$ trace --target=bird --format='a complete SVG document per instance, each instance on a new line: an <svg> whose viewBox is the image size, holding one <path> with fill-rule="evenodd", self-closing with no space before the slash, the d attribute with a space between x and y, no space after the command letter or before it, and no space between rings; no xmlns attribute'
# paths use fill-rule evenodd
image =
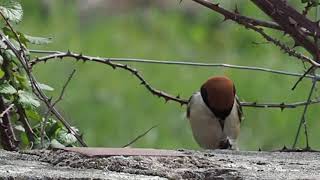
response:
<svg viewBox="0 0 320 180"><path fill-rule="evenodd" d="M188 101L187 110L187 117L189 120L193 136L195 140L202 149L225 149L238 150L237 139L240 133L240 125L243 118L242 108L241 107L240 102L236 94L235 86L232 80L225 76L215 76L210 78L201 86L200 91L193 94Z"/></svg>

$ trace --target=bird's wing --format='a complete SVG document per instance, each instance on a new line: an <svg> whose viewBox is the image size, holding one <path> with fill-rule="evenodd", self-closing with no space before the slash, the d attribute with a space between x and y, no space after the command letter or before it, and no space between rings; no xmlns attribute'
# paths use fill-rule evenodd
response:
<svg viewBox="0 0 320 180"><path fill-rule="evenodd" d="M237 106L237 110L240 122L244 119L242 108L240 101L237 95L234 97L236 98Z"/></svg>
<svg viewBox="0 0 320 180"><path fill-rule="evenodd" d="M186 114L188 119L190 116L190 107L192 102L191 101L193 97L196 93L193 93L190 97L188 101L187 108L187 113Z"/></svg>

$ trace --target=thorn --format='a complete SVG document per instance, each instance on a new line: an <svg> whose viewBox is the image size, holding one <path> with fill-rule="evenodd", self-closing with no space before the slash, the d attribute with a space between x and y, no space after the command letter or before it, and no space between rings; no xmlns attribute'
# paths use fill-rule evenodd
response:
<svg viewBox="0 0 320 180"><path fill-rule="evenodd" d="M293 48L300 46L302 45L299 43L300 42L295 41L294 42Z"/></svg>
<svg viewBox="0 0 320 180"><path fill-rule="evenodd" d="M260 147L259 147L258 151L261 152L262 151Z"/></svg>
<svg viewBox="0 0 320 180"><path fill-rule="evenodd" d="M237 4L235 4L235 8L234 13L239 14L240 14Z"/></svg>
<svg viewBox="0 0 320 180"><path fill-rule="evenodd" d="M283 34L283 36L286 36L288 33L284 31Z"/></svg>
<svg viewBox="0 0 320 180"><path fill-rule="evenodd" d="M71 53L69 49L68 50L66 54L67 55L71 55Z"/></svg>
<svg viewBox="0 0 320 180"><path fill-rule="evenodd" d="M288 150L288 149L285 144L282 149L282 151Z"/></svg>
<svg viewBox="0 0 320 180"><path fill-rule="evenodd" d="M147 82L143 81L139 84L142 85L146 85L146 83Z"/></svg>
<svg viewBox="0 0 320 180"><path fill-rule="evenodd" d="M280 108L282 112L285 108L285 103L283 101L280 105Z"/></svg>
<svg viewBox="0 0 320 180"><path fill-rule="evenodd" d="M44 59L44 63L46 63L48 59Z"/></svg>
<svg viewBox="0 0 320 180"><path fill-rule="evenodd" d="M171 98L165 97L164 96L165 102L166 104L170 99Z"/></svg>
<svg viewBox="0 0 320 180"><path fill-rule="evenodd" d="M78 56L79 58L83 58L83 54L81 52Z"/></svg>
<svg viewBox="0 0 320 180"><path fill-rule="evenodd" d="M116 66L114 64L110 63L109 65L114 69L116 69Z"/></svg>
<svg viewBox="0 0 320 180"><path fill-rule="evenodd" d="M178 99L180 99L180 94L179 94L175 97Z"/></svg>
<svg viewBox="0 0 320 180"><path fill-rule="evenodd" d="M320 21L320 20L318 20L314 22L315 25L319 27Z"/></svg>
<svg viewBox="0 0 320 180"><path fill-rule="evenodd" d="M231 18L229 18L225 16L224 15L224 19L221 21L224 22L230 19Z"/></svg>

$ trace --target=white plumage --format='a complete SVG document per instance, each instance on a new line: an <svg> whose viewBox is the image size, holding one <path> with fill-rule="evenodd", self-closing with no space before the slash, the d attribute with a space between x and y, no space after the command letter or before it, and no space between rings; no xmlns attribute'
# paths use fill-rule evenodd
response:
<svg viewBox="0 0 320 180"><path fill-rule="evenodd" d="M234 96L234 102L230 113L226 116L224 120L218 118L206 104L203 99L199 91L191 96L188 105L188 109L187 116L190 122L190 123L194 138L196 141L202 148L209 149L227 148L232 149L238 149L237 144L237 139L239 135L240 131L241 113L240 105L238 103L237 98L238 97ZM228 147L222 147L221 145L227 142L230 146ZM223 127L219 122L219 121L223 122Z"/></svg>

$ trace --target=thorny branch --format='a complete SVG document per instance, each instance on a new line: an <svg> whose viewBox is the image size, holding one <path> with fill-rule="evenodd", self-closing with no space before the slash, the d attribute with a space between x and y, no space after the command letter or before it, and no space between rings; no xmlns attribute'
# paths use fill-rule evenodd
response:
<svg viewBox="0 0 320 180"><path fill-rule="evenodd" d="M10 50L12 50L24 69L29 79L34 93L39 99L45 103L48 108L50 108L51 104L49 99L41 89L38 84L35 77L33 75L30 71L31 69L28 63L27 62L27 58L25 54L24 47L21 42L18 35L9 22L2 13L0 10L0 14L10 29L14 34L15 35L20 46L20 50L17 49L6 36L2 33L0 33L0 37L1 41L5 43ZM71 133L76 137L78 141L82 146L86 146L85 142L83 141L81 136L75 131L73 129L69 124L55 108L53 106L52 111L52 112L57 118L57 119L61 121L68 130Z"/></svg>
<svg viewBox="0 0 320 180"><path fill-rule="evenodd" d="M113 62L125 62L132 63L130 62L139 63L159 64L170 65L177 65L181 66L181 65L185 66L202 67L220 67L236 69L244 70L257 71L271 73L277 74L284 75L299 77L303 76L303 74L299 73L289 72L281 70L276 70L267 68L250 66L243 66L230 64L220 63L208 63L196 62L176 61L168 61L154 60L146 59L126 58L105 58L103 59L108 59L112 61ZM64 52L58 51L53 51L33 50L29 50L29 52L34 53L47 54L51 54L51 55L63 53ZM31 67L32 67L38 63L42 62L44 62L39 59L34 59L36 60L31 60L29 63ZM315 76L306 73L305 77L313 79Z"/></svg>
<svg viewBox="0 0 320 180"><path fill-rule="evenodd" d="M297 58L305 62L308 62L314 66L319 67L320 67L319 63L304 55L290 48L278 40L270 36L266 33L265 33L263 29L255 26L255 24L251 23L248 19L244 18L240 18L238 14L234 13L223 8L218 5L220 4L214 4L208 1L204 0L193 0L193 1L198 3L224 16L225 20L226 20L230 19L239 24L245 27L253 30L260 34L264 38L268 41L274 44L290 56L296 57Z"/></svg>
<svg viewBox="0 0 320 180"><path fill-rule="evenodd" d="M74 60L79 60L96 62L108 65L112 67L114 69L119 68L131 72L134 76L138 78L143 86L154 95L164 98L166 102L171 100L179 103L183 105L188 103L188 100L181 99L179 95L177 96L173 96L161 91L154 88L145 80L139 71L125 64L115 63L110 60L110 59L106 58L92 57L80 54L76 54L69 51L64 53L54 54L50 55L39 58L36 58L36 59L29 62L33 62L41 61L45 62L50 59L70 57L76 59Z"/></svg>
<svg viewBox="0 0 320 180"><path fill-rule="evenodd" d="M164 98L166 102L170 100L180 103L182 105L188 104L188 100L184 99L181 99L180 96L174 96L161 91L156 89L149 84L137 70L127 65L116 63L115 64L111 58L107 58L93 57L80 54L77 54L69 51L67 52L60 52L56 54L51 54L46 56L40 57L37 58L31 61L30 62L31 67L34 67L34 65L40 62L46 62L49 60L53 60L58 58L62 59L68 57L74 58L70 60L83 60L84 62L88 61L91 62L95 62L105 64L110 66L114 69L119 68L126 70L130 72L136 77L140 80L141 84L145 86L147 90L153 94L158 96ZM307 102L284 103L268 103L246 102L241 102L241 105L245 107L269 108L278 108L282 109L289 108L295 108L300 106L304 106ZM320 99L315 99L317 100L312 100L311 104L316 104L320 102Z"/></svg>
<svg viewBox="0 0 320 180"><path fill-rule="evenodd" d="M320 34L320 30L317 26L317 24L312 22L307 18L298 12L293 8L287 4L287 2L280 0L250 0L269 16L278 24L294 39L295 45L304 47L311 55L317 54L317 48L315 44L299 29L303 28L306 29L313 34Z"/></svg>
<svg viewBox="0 0 320 180"><path fill-rule="evenodd" d="M234 21L244 21L253 25L253 26L257 26L264 27L285 32L285 30L275 22L271 21L268 21L257 19L239 14L237 11L233 12L225 9L220 6L219 5L218 3L216 4L211 3L206 0L192 0L214 11L219 13L225 17L225 20L230 19ZM304 29L300 29L301 31L310 36L314 36L315 35L308 31L307 31Z"/></svg>

